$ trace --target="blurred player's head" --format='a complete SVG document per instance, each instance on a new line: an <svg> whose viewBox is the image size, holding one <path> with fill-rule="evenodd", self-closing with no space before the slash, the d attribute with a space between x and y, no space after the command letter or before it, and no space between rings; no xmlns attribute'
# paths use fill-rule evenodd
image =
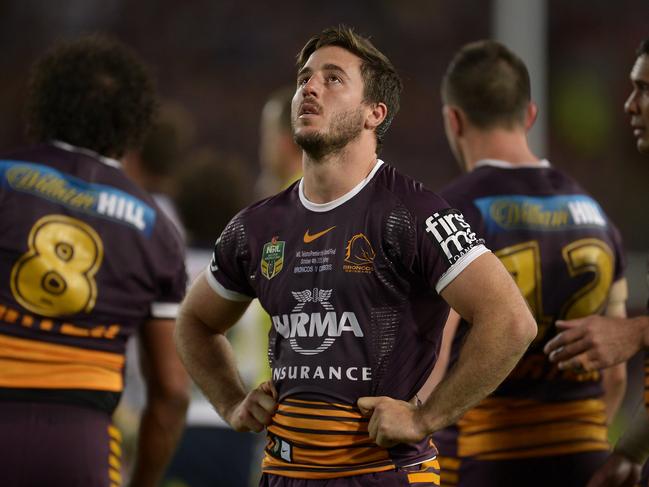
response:
<svg viewBox="0 0 649 487"><path fill-rule="evenodd" d="M177 174L178 189L175 196L175 202L182 222L188 234L188 240L191 246L208 248L213 246L215 236L220 234L228 222L243 205L248 204L246 183L250 180L245 170L246 164L236 157L223 156L208 148L203 148L188 155Z"/></svg>
<svg viewBox="0 0 649 487"><path fill-rule="evenodd" d="M638 151L644 154L649 154L649 39L645 39L640 45L636 53L637 58L630 74L630 78L633 88L631 93L625 103L624 109L631 117L630 121L636 141Z"/></svg>
<svg viewBox="0 0 649 487"><path fill-rule="evenodd" d="M515 131L520 130L527 131L534 122L536 115L536 107L531 101L530 77L527 68L521 59L501 43L491 40L483 40L465 45L456 54L449 65L442 81L441 93L446 133L455 156L463 163L463 155L457 139L468 130L490 131L497 130Z"/></svg>
<svg viewBox="0 0 649 487"><path fill-rule="evenodd" d="M355 33L351 28L340 26L326 29L309 40L297 56L297 90L293 99L292 120L295 140L307 153L318 158L342 149L350 142L370 131L378 153L386 132L399 108L399 98L402 87L401 81L389 59L372 45L369 40Z"/></svg>
<svg viewBox="0 0 649 487"><path fill-rule="evenodd" d="M183 161L193 142L195 127L193 117L181 104L171 101L160 102L159 112L155 121L147 132L139 149L127 150L122 159L125 173L141 187L152 193L163 194L172 194L175 186L175 174Z"/></svg>
<svg viewBox="0 0 649 487"><path fill-rule="evenodd" d="M291 121L291 104L295 88L287 86L272 93L265 104L261 115L259 158L268 193L275 193L297 176L301 169L302 153L293 140Z"/></svg>
<svg viewBox="0 0 649 487"><path fill-rule="evenodd" d="M106 156L119 158L129 149L139 145L151 123L156 106L153 82L147 70L132 52L120 43L100 36L90 36L74 41L59 44L49 51L32 67L26 115L28 134L38 141L60 140L76 146L87 148Z"/></svg>

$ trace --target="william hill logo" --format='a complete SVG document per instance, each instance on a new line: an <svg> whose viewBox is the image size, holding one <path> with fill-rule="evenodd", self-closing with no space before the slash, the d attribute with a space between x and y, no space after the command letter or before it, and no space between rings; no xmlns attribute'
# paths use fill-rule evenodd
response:
<svg viewBox="0 0 649 487"><path fill-rule="evenodd" d="M358 233L351 238L347 244L343 267L344 272L363 273L369 273L373 272L374 268L373 262L376 256L375 252L366 236L362 233Z"/></svg>
<svg viewBox="0 0 649 487"><path fill-rule="evenodd" d="M483 216L487 232L496 232L520 229L530 229L542 231L562 231L587 227L594 228L605 228L608 224L604 213L597 203L591 198L585 195L576 194L574 195L535 196L519 195L500 195L496 197L488 197L480 198L474 201Z"/></svg>

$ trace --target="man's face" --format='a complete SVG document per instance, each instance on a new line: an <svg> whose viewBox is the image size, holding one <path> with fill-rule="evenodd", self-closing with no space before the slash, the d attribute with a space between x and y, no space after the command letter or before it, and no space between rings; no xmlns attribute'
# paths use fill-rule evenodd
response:
<svg viewBox="0 0 649 487"><path fill-rule="evenodd" d="M359 137L364 127L366 117L370 107L363 102L364 84L360 69L361 59L339 46L327 46L317 50L311 55L302 69L297 74L297 89L292 102L292 121L295 141L306 153L319 158L342 149L350 142Z"/></svg>
<svg viewBox="0 0 649 487"><path fill-rule="evenodd" d="M630 121L636 141L638 151L644 154L649 154L649 55L641 55L637 59L630 73L630 79L633 86L633 90L626 101L624 106L625 112L632 116Z"/></svg>

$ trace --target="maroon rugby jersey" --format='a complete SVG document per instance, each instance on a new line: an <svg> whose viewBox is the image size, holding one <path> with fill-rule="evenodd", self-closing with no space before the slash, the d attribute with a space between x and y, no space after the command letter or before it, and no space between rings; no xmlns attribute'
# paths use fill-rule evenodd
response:
<svg viewBox="0 0 649 487"><path fill-rule="evenodd" d="M186 287L182 243L177 231L148 195L125 176L118 161L101 157L89 151L56 142L0 156L0 279L3 284L0 288L0 399L72 402L112 411L118 402L123 386L125 343L143 321L150 318L174 318Z"/></svg>
<svg viewBox="0 0 649 487"><path fill-rule="evenodd" d="M459 213L419 184L379 161L369 176L345 196L326 204L313 204L304 197L301 180L283 192L243 210L229 224L217 242L207 278L214 290L227 299L248 300L257 296L274 323L269 336L269 358L280 404L268 433L264 472L301 478L328 478L385 470L426 460L437 453L428 438L417 445L402 445L386 450L369 441L366 422L355 405L358 397L383 395L409 401L424 383L435 362L448 307L438 293L472 261L486 250Z"/></svg>
<svg viewBox="0 0 649 487"><path fill-rule="evenodd" d="M544 344L556 335L555 320L572 319L603 312L606 306L611 285L623 277L624 259L620 235L595 200L571 178L542 161L541 166L514 166L501 161L484 160L478 163L475 170L461 177L439 193L463 213L472 227L484 237L487 244L510 272L527 300L538 324L538 336L514 370L493 395L467 414L458 424L460 433L458 451L460 456L477 456L484 459L511 458L608 449L600 374L558 370L542 351ZM457 359L461 344L470 326L462 320L454 340L450 367ZM441 455L445 454L444 437L454 436L456 429L434 435L440 444Z"/></svg>

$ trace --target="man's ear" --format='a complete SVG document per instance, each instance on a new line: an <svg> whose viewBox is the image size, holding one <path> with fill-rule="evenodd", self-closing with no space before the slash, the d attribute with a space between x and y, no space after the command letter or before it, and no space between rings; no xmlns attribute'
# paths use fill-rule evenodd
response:
<svg viewBox="0 0 649 487"><path fill-rule="evenodd" d="M452 135L456 137L463 135L466 128L465 123L464 116L460 109L454 106L450 105L444 105L442 111L445 122L445 126L450 130Z"/></svg>
<svg viewBox="0 0 649 487"><path fill-rule="evenodd" d="M384 121L387 115L388 111L387 106L381 102L370 105L371 109L366 118L365 124L365 128L369 129L374 130Z"/></svg>
<svg viewBox="0 0 649 487"><path fill-rule="evenodd" d="M526 132L530 130L535 122L537 118L538 112L538 106L533 102L529 102L526 111L525 124L525 128Z"/></svg>

